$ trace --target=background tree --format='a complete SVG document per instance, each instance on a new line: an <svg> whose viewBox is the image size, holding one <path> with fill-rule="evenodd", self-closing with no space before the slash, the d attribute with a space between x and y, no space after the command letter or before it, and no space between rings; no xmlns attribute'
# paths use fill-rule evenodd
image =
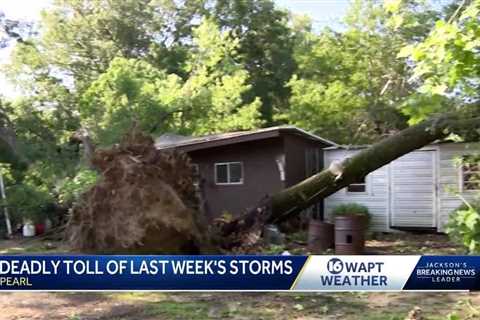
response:
<svg viewBox="0 0 480 320"><path fill-rule="evenodd" d="M288 12L277 9L273 1L237 0L230 1L226 0L216 0L213 9L213 14L220 26L231 29L239 40L239 62L243 64L250 76L248 82L252 87L244 96L247 102L259 97L262 103L261 113L266 125L273 125L273 117L276 112L287 108L290 89L286 85L296 68L296 63L293 56L295 35L289 24L289 17Z"/></svg>
<svg viewBox="0 0 480 320"><path fill-rule="evenodd" d="M10 119L9 115L10 107L8 103L0 99L0 162L13 164L18 162L18 152L16 144L16 138L15 133L13 129L13 124Z"/></svg>
<svg viewBox="0 0 480 320"><path fill-rule="evenodd" d="M105 72L114 58L140 59L169 74L173 73L184 79L190 76L187 66L196 27L203 18L211 18L221 30L230 32L238 41L236 63L242 65L247 72L246 84L251 85L242 95L243 103L253 103L258 96L262 104L261 113L266 124L272 124L273 108L285 108L290 91L285 85L294 69L292 33L288 25L288 14L276 8L271 0L253 1L207 1L201 0L182 2L144 0L140 1L70 0L56 0L49 11L43 13L41 23L42 35L32 40L29 46L18 45L13 56L13 62L9 69L9 75L30 92L45 93L69 89L68 96L84 91L100 74ZM53 90L52 86L61 86L66 88ZM64 109L76 109L71 105L65 105ZM59 96L47 98L61 100Z"/></svg>
<svg viewBox="0 0 480 320"><path fill-rule="evenodd" d="M242 94L251 88L247 83L248 74L235 60L237 53L238 39L232 38L230 32L220 32L215 22L205 19L193 32L192 47L185 65L186 70L189 75L185 80L175 74L168 74L145 61L136 59L115 58L108 69L93 82L82 97L81 119L84 125L94 131L96 140L107 145L117 141L131 125L132 120L136 120L142 129L153 134L169 131L187 134L204 134L237 130L246 130L261 126L259 99L247 104L243 103Z"/></svg>
<svg viewBox="0 0 480 320"><path fill-rule="evenodd" d="M413 92L414 84L407 81L410 76L410 67L395 56L408 40L424 38L437 15L426 7L410 6L403 11L404 15L410 19L414 17L421 21L421 27L412 25L398 31L392 25L387 13L383 9L382 5L375 1L354 1L345 20L346 30L341 32L325 29L318 35L311 32L305 33L303 39L296 47L295 56L298 66L295 76L288 82L292 92L290 109L281 116L296 124L339 142L358 143L371 142L406 127L408 118L400 112L397 105Z"/></svg>

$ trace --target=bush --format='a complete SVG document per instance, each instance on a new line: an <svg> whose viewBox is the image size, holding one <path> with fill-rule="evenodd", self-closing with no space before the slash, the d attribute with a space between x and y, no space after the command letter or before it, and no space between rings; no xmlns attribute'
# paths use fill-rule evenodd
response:
<svg viewBox="0 0 480 320"><path fill-rule="evenodd" d="M355 203L348 203L346 204L342 204L335 207L332 212L334 216L358 215L364 216L367 218L367 222L369 223L371 218L370 215L368 208L366 206Z"/></svg>
<svg viewBox="0 0 480 320"><path fill-rule="evenodd" d="M469 203L464 200L464 204L451 213L449 217L449 221L447 225L446 232L453 241L460 243L466 247L472 254L476 253L476 254L480 253L480 198L479 198Z"/></svg>
<svg viewBox="0 0 480 320"><path fill-rule="evenodd" d="M44 186L36 184L34 179L32 179L28 171L21 173L12 169L10 165L2 163L0 163L0 173L3 177L5 185L6 200L0 199L0 205L8 207L12 224L23 223L25 218L34 222L43 222L49 213L53 199L47 190L45 190Z"/></svg>
<svg viewBox="0 0 480 320"><path fill-rule="evenodd" d="M81 195L93 186L95 185L98 179L98 176L96 172L88 169L80 169L77 173L73 178L69 177L65 178L62 182L57 188L58 196L60 204L70 204L78 200Z"/></svg>
<svg viewBox="0 0 480 320"><path fill-rule="evenodd" d="M34 186L22 183L8 187L7 190L7 198L6 205L8 206L12 221L15 223L22 223L25 218L35 223L43 222L49 215L49 210L53 201L50 194Z"/></svg>

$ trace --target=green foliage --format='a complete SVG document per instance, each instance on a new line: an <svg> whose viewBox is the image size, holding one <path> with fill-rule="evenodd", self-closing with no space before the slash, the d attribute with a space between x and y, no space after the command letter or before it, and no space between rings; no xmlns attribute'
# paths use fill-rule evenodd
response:
<svg viewBox="0 0 480 320"><path fill-rule="evenodd" d="M339 205L334 208L333 213L335 215L348 215L352 214L363 215L367 215L369 214L369 210L366 206L355 203L346 203L348 204L343 204Z"/></svg>
<svg viewBox="0 0 480 320"><path fill-rule="evenodd" d="M9 163L13 163L17 162L17 158L14 151L12 149L10 145L4 140L0 137L0 161L2 162Z"/></svg>
<svg viewBox="0 0 480 320"><path fill-rule="evenodd" d="M12 173L11 164L7 163L0 163L0 174L2 177L4 181L4 184L6 184L12 181L14 181L14 178Z"/></svg>
<svg viewBox="0 0 480 320"><path fill-rule="evenodd" d="M91 84L83 96L80 112L82 121L86 127L93 131L95 140L107 145L116 142L129 128L134 120L138 121L142 128L149 131L164 117L175 108L170 101L175 102L175 93L180 90L180 79L174 75L169 77L163 72L155 68L146 62L140 60L119 58L115 58L106 72Z"/></svg>
<svg viewBox="0 0 480 320"><path fill-rule="evenodd" d="M220 27L231 31L239 39L238 48L239 55L237 61L241 63L249 75L248 84L252 86L245 94L245 102L253 102L256 97L260 97L262 118L267 125L271 125L276 111L287 109L290 90L285 85L290 79L296 68L296 62L293 55L295 44L299 34L289 26L289 16L288 12L277 9L273 0L216 0L213 5L212 16Z"/></svg>
<svg viewBox="0 0 480 320"><path fill-rule="evenodd" d="M433 114L440 113L444 112L451 108L451 100L444 96L437 94L431 94L413 93L401 104L402 112L409 117L408 123L412 125L416 124L424 120Z"/></svg>
<svg viewBox="0 0 480 320"><path fill-rule="evenodd" d="M0 163L8 163L13 165L16 167L20 167L25 166L20 156L19 151L17 148L14 126L11 115L12 109L12 104L4 100L0 95Z"/></svg>
<svg viewBox="0 0 480 320"><path fill-rule="evenodd" d="M163 15L156 13L157 7L156 2L141 0L104 1L100 0L57 0L49 10L42 14L42 38L36 44L39 51L46 59L45 63L56 66L73 77L78 87L87 84L106 70L115 57L136 58L143 57L149 54L151 45L159 42L156 37L167 37L169 34L161 34L165 29L166 19ZM167 7L170 1L165 1Z"/></svg>
<svg viewBox="0 0 480 320"><path fill-rule="evenodd" d="M463 2L457 6L456 10L443 19L437 21L428 36L422 41L413 42L407 45L399 52L398 57L403 58L408 58L409 63L414 65L413 73L409 81L419 83L418 94L410 99L404 106L405 113L412 116L411 119L413 123L424 119L434 113L449 111L455 108L461 108L464 103L478 100L479 96L480 60L479 50L480 46L480 22L478 18L480 11L480 0ZM393 13L393 17L398 17L398 8L390 8ZM429 99L434 100L429 103L423 103Z"/></svg>
<svg viewBox="0 0 480 320"><path fill-rule="evenodd" d="M476 305L479 305L475 303L469 298L465 299L463 299L458 301L456 305L457 312L453 312L447 315L446 320L452 320L471 319L475 319L479 317L480 315L480 308Z"/></svg>
<svg viewBox="0 0 480 320"><path fill-rule="evenodd" d="M41 34L17 45L12 56L12 62L6 70L11 80L18 84L28 92L42 97L45 101L58 103L55 108L72 111L76 110L75 100L102 74L106 72L115 58L134 59L141 60L168 74L175 74L184 80L195 72L186 68L192 47L192 38L198 37L199 21L206 19L218 25L219 29L233 35L238 39L235 63L246 72L244 83L249 86L242 95L242 104L256 103L261 105L261 118L271 123L273 107L285 107L290 92L284 85L290 78L296 65L292 55L294 34L288 24L288 13L275 8L272 0L242 0L228 1L220 0L210 1L200 0L184 2L173 1L123 0L108 1L98 0L57 0L43 13L40 25ZM62 101L69 96L73 101ZM68 115L75 117L74 111ZM211 33L213 39L216 33Z"/></svg>
<svg viewBox="0 0 480 320"><path fill-rule="evenodd" d="M49 210L53 200L50 194L42 186L35 183L35 179L30 175L21 176L16 172L11 169L11 166L4 164L0 164L0 172L4 179L5 185L6 201L0 200L1 203L9 208L9 212L14 223L22 223L25 218L37 222L43 222L48 215Z"/></svg>
<svg viewBox="0 0 480 320"><path fill-rule="evenodd" d="M69 204L78 200L80 196L95 184L99 178L97 172L87 169L82 169L72 178L69 177L65 178L57 188L58 196L58 201L62 204Z"/></svg>
<svg viewBox="0 0 480 320"><path fill-rule="evenodd" d="M285 246L283 245L269 244L268 247L266 247L262 249L262 254L271 255L278 255L285 251Z"/></svg>
<svg viewBox="0 0 480 320"><path fill-rule="evenodd" d="M194 134L205 134L209 133L251 129L262 125L263 121L260 116L261 100L255 99L251 102L245 103L241 97L252 87L247 82L249 74L241 65L237 64L239 40L227 31L220 31L219 26L210 20L204 19L198 28L194 29L193 46L187 67L191 75L185 82L182 89L183 96L189 99L187 110L182 110L181 121L179 125Z"/></svg>
<svg viewBox="0 0 480 320"><path fill-rule="evenodd" d="M24 183L22 184L17 184L7 188L8 195L6 204L11 212L12 220L16 222L22 222L23 219L28 219L37 222L43 222L46 217L48 216L53 200L48 193L32 185Z"/></svg>
<svg viewBox="0 0 480 320"><path fill-rule="evenodd" d="M336 32L326 29L319 36L305 30L296 47L295 56L298 68L288 85L292 92L290 100L291 107L278 117L341 143L363 143L377 140L384 135L406 127L408 118L399 111L398 106L413 92L414 86L406 80L410 77L410 68L402 61L396 58L397 52L411 39L420 39L425 36L434 14L425 14L423 28L406 28L399 31L390 26L388 17L381 5L374 1L354 1L346 20L346 31ZM403 13L408 17L417 16L419 11L415 8Z"/></svg>
<svg viewBox="0 0 480 320"><path fill-rule="evenodd" d="M367 207L363 205L355 203L348 203L346 204L341 204L337 206L333 209L332 214L335 216L345 216L354 215L365 216L367 220L368 224L370 222L371 216L369 211Z"/></svg>
<svg viewBox="0 0 480 320"><path fill-rule="evenodd" d="M461 319L458 315L454 313L451 313L446 316L446 320L461 320Z"/></svg>
<svg viewBox="0 0 480 320"><path fill-rule="evenodd" d="M227 32L220 32L216 24L209 20L205 20L194 31L193 45L186 67L190 76L185 80L174 74L169 74L144 61L136 59L115 58L106 72L93 82L82 97L81 119L84 124L93 131L96 140L103 144L110 144L118 141L134 120L146 131L156 134L167 131L179 132L189 134L203 134L226 131L251 129L261 125L259 109L260 103L258 99L248 104L243 103L242 96L250 87L246 82L249 74L234 62L238 41Z"/></svg>
<svg viewBox="0 0 480 320"><path fill-rule="evenodd" d="M471 254L476 254L480 253L480 199L477 199L469 203L464 200L464 204L450 214L449 220L446 231L451 238L465 246Z"/></svg>

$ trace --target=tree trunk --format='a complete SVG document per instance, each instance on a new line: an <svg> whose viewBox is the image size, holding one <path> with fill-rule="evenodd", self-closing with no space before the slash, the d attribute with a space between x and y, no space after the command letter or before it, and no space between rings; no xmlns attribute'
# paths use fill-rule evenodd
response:
<svg viewBox="0 0 480 320"><path fill-rule="evenodd" d="M369 173L381 167L406 154L445 137L453 132L476 129L480 128L480 117L466 119L457 114L444 114L408 128L395 135L385 139L360 152L352 157L335 164L297 184L261 201L257 207L238 218L221 226L222 234L225 238L224 247L230 249L244 244L248 245L248 239L254 239L253 234L259 235L265 223L278 223L286 220L319 201L354 182L358 181Z"/></svg>
<svg viewBox="0 0 480 320"><path fill-rule="evenodd" d="M95 150L95 146L93 142L87 129L83 128L81 128L75 132L70 138L70 143L82 144L84 150L83 155L83 159L86 165L93 170L95 170L95 168L92 163L92 159L94 155Z"/></svg>

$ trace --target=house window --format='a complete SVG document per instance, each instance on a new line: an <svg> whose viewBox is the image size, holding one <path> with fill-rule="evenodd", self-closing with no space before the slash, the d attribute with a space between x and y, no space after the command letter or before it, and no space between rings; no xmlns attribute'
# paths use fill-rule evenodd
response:
<svg viewBox="0 0 480 320"><path fill-rule="evenodd" d="M347 187L347 192L354 193L365 193L366 191L366 179L365 177L363 178L357 182L353 183L348 186Z"/></svg>
<svg viewBox="0 0 480 320"><path fill-rule="evenodd" d="M215 163L215 183L220 185L225 184L243 184L243 164L240 162L230 162L226 163Z"/></svg>
<svg viewBox="0 0 480 320"><path fill-rule="evenodd" d="M462 162L462 189L465 191L476 190L480 190L480 156L467 155L463 157Z"/></svg>

